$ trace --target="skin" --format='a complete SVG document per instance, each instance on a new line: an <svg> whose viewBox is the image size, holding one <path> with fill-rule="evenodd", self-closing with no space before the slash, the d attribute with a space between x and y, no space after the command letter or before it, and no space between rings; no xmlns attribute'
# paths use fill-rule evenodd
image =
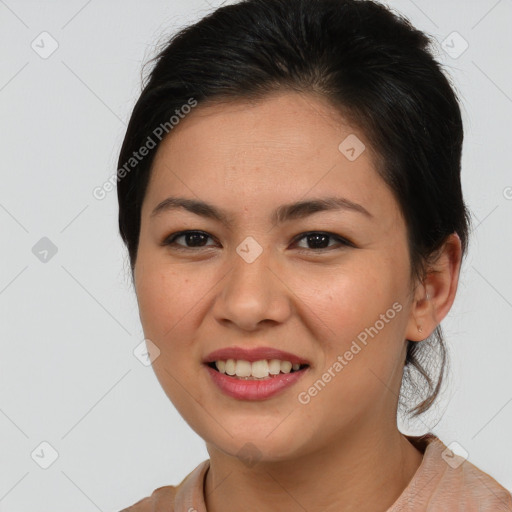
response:
<svg viewBox="0 0 512 512"><path fill-rule="evenodd" d="M460 239L454 233L446 242L432 271L422 283L410 283L405 221L389 188L376 172L369 142L361 130L347 124L337 111L321 97L293 92L278 92L259 101L201 105L188 115L159 146L142 209L138 255L133 274L144 334L161 350L152 366L164 390L185 420L206 442L211 464L206 477L206 504L209 512L296 510L319 511L384 511L397 500L422 462L422 454L399 432L395 419L408 339L419 342L429 336L449 311L456 295L461 257ZM311 367L296 385L267 400L250 402L227 397L215 386L201 361L211 351L232 345L277 347L309 359ZM277 225L271 223L269 214L280 204L334 195L347 198L365 207L373 217L350 211L325 211ZM308 404L300 404L297 394L310 388L366 328L373 325L396 301L403 307ZM203 200L225 210L232 222L230 227L179 208L151 217L154 207L170 195ZM324 251L296 236L310 231L331 233L347 239L355 246L344 246L334 238L326 238ZM247 263L235 250L248 235L254 238L264 251L253 263ZM352 162L337 147L351 133L366 144L366 150ZM181 230L201 230L211 237L195 243L182 237L172 246L159 245L168 236ZM251 461L246 443L252 443L255 454Z"/></svg>

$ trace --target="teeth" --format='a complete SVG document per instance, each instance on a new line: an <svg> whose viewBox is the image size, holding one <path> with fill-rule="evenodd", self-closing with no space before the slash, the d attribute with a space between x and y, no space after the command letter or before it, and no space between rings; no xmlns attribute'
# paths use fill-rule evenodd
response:
<svg viewBox="0 0 512 512"><path fill-rule="evenodd" d="M281 364L281 372L284 373L290 373L290 372L292 368L292 363L288 361L282 361Z"/></svg>
<svg viewBox="0 0 512 512"><path fill-rule="evenodd" d="M251 368L251 373L253 377L260 378L267 378L269 375L269 366L267 361L265 360L260 360L262 361L257 361L252 363Z"/></svg>
<svg viewBox="0 0 512 512"><path fill-rule="evenodd" d="M273 375L276 375L280 373L281 367L281 361L279 360L273 359L269 361L269 373Z"/></svg>
<svg viewBox="0 0 512 512"><path fill-rule="evenodd" d="M296 363L293 364L289 361L283 361L275 359L269 360L260 360L252 363L245 360L239 360L229 359L225 361L220 360L215 362L216 367L220 373L247 379L247 378L264 379L269 377L269 375L277 375L280 373L287 374L292 371L296 371L300 369L300 364Z"/></svg>
<svg viewBox="0 0 512 512"><path fill-rule="evenodd" d="M249 377L251 374L252 366L250 362L243 360L238 360L236 363L236 373L237 377Z"/></svg>
<svg viewBox="0 0 512 512"><path fill-rule="evenodd" d="M225 373L232 376L235 375L236 371L236 364L235 360L231 359L230 359L226 361L225 368Z"/></svg>

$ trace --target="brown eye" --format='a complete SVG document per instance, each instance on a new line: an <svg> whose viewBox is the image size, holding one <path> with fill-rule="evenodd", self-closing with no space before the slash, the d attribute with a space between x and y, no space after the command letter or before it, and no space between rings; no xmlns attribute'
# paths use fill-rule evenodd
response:
<svg viewBox="0 0 512 512"><path fill-rule="evenodd" d="M201 231L191 231L189 230L175 233L166 238L161 244L167 246L171 245L178 246L178 248L187 249L191 249L199 247L208 247L206 244L207 240L213 238L206 233ZM184 243L177 243L178 239L183 239Z"/></svg>
<svg viewBox="0 0 512 512"><path fill-rule="evenodd" d="M315 251L329 250L332 248L336 248L336 243L334 246L330 245L330 239L335 241L343 246L354 246L350 242L339 236L331 233L323 232L309 232L302 234L296 238L296 242L305 239L306 243L309 247L303 248L303 249Z"/></svg>

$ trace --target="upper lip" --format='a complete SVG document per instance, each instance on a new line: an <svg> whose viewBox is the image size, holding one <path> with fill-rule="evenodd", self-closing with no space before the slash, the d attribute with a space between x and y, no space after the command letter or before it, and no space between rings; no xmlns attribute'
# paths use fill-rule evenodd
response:
<svg viewBox="0 0 512 512"><path fill-rule="evenodd" d="M225 361L229 359L240 360L245 360L249 362L253 362L261 360L266 360L277 359L283 361L289 361L293 364L310 364L307 360L297 355L274 348L268 347L243 348L238 346L234 346L216 350L207 355L203 362L206 363L211 363L220 360Z"/></svg>

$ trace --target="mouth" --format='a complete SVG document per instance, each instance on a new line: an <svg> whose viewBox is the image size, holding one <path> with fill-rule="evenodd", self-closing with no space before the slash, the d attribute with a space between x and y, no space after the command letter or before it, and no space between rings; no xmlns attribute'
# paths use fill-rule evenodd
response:
<svg viewBox="0 0 512 512"><path fill-rule="evenodd" d="M224 360L221 359L205 363L209 367L219 373L237 380L268 380L273 379L279 376L301 372L309 368L309 364L295 363L286 360L272 359L269 360L263 359L251 362L243 359L230 359Z"/></svg>
<svg viewBox="0 0 512 512"><path fill-rule="evenodd" d="M244 359L217 359L213 361L205 361L204 366L213 382L222 393L237 400L250 401L262 401L273 397L292 387L307 374L310 369L310 365L306 363L292 362L288 360L272 359L258 359L252 362Z"/></svg>
<svg viewBox="0 0 512 512"><path fill-rule="evenodd" d="M238 400L265 400L273 397L292 387L310 371L311 362L297 355L268 346L250 347L232 346L216 350L207 355L202 362L212 381L225 395Z"/></svg>

